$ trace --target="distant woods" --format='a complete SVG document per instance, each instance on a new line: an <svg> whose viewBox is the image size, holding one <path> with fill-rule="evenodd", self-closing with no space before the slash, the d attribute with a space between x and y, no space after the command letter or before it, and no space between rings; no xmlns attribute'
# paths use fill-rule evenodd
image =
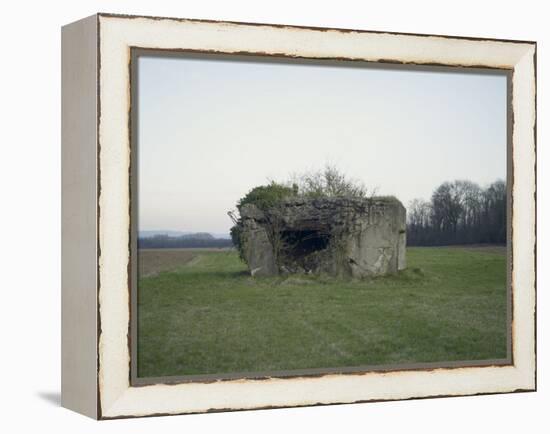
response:
<svg viewBox="0 0 550 434"><path fill-rule="evenodd" d="M468 181L458 181L442 183L433 193L430 201L419 199L412 200L407 209L407 244L413 246L447 245L458 244L489 243L505 244L507 235L507 227L506 184L502 181L496 181L483 190L478 184Z"/></svg>

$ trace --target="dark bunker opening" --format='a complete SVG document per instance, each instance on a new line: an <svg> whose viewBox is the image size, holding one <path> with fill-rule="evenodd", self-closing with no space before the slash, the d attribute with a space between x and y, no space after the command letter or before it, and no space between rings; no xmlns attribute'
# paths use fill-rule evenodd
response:
<svg viewBox="0 0 550 434"><path fill-rule="evenodd" d="M281 238L283 247L282 252L287 258L296 260L307 256L312 253L319 251L324 250L328 247L330 240L330 234L317 230L286 230L281 232Z"/></svg>

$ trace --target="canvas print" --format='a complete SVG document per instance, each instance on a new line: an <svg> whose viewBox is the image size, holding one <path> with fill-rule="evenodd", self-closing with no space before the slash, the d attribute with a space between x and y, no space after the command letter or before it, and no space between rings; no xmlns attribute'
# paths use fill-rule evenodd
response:
<svg viewBox="0 0 550 434"><path fill-rule="evenodd" d="M301 60L263 57L151 52L138 54L133 75L134 162L133 174L137 195L132 198L137 265L133 288L136 299L136 375L139 379L286 376L316 373L445 366L501 364L510 363L509 212L509 77L505 72L493 70L384 66L362 62Z"/></svg>

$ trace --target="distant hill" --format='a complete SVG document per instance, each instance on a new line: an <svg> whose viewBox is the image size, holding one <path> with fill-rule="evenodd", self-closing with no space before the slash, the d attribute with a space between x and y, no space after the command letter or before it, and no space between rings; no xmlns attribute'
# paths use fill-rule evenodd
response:
<svg viewBox="0 0 550 434"><path fill-rule="evenodd" d="M158 236L164 236L177 237L191 234L191 232L186 232L171 230L142 230L144 231L139 231L139 238L148 238Z"/></svg>
<svg viewBox="0 0 550 434"><path fill-rule="evenodd" d="M181 231L171 230L144 230L139 232L138 238L150 238L158 236L179 237L191 238L196 239L231 239L230 235L227 233L220 233L198 232Z"/></svg>
<svg viewBox="0 0 550 434"><path fill-rule="evenodd" d="M233 243L229 235L224 235L217 237L210 233L206 232L199 232L193 233L189 232L166 230L162 231L158 230L139 231L138 242L138 247L143 249L152 248L224 248L233 247Z"/></svg>
<svg viewBox="0 0 550 434"><path fill-rule="evenodd" d="M212 234L204 232L198 232L196 233L192 233L181 235L180 239L181 238L186 239L193 239L208 240L212 240L216 238L212 235Z"/></svg>
<svg viewBox="0 0 550 434"><path fill-rule="evenodd" d="M231 239L231 237L229 233L211 233L212 236L217 239Z"/></svg>

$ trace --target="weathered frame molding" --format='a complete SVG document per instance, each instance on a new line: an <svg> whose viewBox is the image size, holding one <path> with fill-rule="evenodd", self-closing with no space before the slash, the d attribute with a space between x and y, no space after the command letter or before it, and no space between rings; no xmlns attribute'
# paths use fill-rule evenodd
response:
<svg viewBox="0 0 550 434"><path fill-rule="evenodd" d="M96 338L93 363L64 372L63 404L90 416L103 419L152 415L387 400L527 391L536 390L535 289L536 220L536 43L526 41L512 41L251 24L99 14L64 28L64 40L75 40L74 29L81 35L76 50L64 50L64 65L80 60L84 54L95 55L95 82L89 76L85 89L98 92L84 101L98 112L93 121L85 110L78 110L76 101L79 97L78 79L70 86L64 75L64 106L77 110L64 116L63 148L75 152L83 138L88 148L97 152L97 161L76 163L93 169L97 188L89 198L96 212L92 221L75 229L97 240L85 253L97 253L93 261L86 255L76 259L98 273L77 285L64 277L63 297L70 300L64 306L63 335L71 337L63 340L64 359L68 360L86 344L87 357L91 357L90 343ZM512 72L513 151L512 274L513 301L512 312L513 365L434 368L381 372L334 373L291 378L241 379L132 386L130 372L130 229L131 188L130 175L131 150L130 145L130 82L131 52L134 48L209 53L269 55L294 58L368 61L372 62L503 69ZM75 311L79 293L97 296L95 305L84 309L88 314L82 322ZM69 178L63 194L67 207L64 224L71 219L71 211L77 200L65 194L75 182ZM84 137L86 128L75 132L74 123L94 127L98 137ZM74 340L78 333L87 333L84 343ZM86 379L77 393L76 377ZM66 251L77 241L68 240L63 245ZM76 189L83 189L87 180L73 174L83 185ZM68 258L63 263L64 269L72 265ZM91 308L96 316L90 319Z"/></svg>

